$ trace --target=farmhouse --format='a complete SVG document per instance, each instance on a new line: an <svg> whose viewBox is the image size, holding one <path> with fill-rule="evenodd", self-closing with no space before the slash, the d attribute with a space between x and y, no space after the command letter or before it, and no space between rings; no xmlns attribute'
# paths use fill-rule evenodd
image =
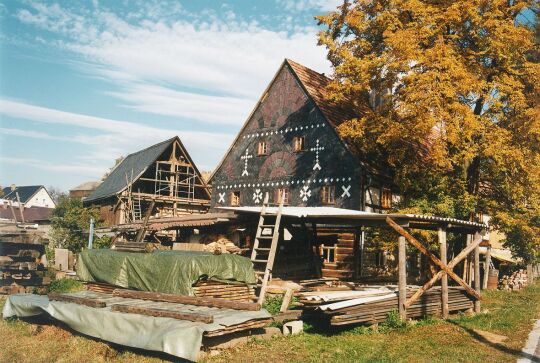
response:
<svg viewBox="0 0 540 363"><path fill-rule="evenodd" d="M84 205L99 206L102 220L109 226L137 221L143 219L154 200L154 208L149 212L155 217L172 217L184 214L203 213L210 208L210 193L209 189L187 151L178 137L175 137L129 155L120 162L91 194L84 199Z"/></svg>

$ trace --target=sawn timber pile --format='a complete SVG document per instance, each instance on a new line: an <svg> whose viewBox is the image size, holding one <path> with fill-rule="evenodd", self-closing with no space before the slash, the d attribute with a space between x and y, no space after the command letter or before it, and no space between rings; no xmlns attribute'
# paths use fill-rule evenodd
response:
<svg viewBox="0 0 540 363"><path fill-rule="evenodd" d="M241 301L250 302L256 300L256 297L254 291L254 287L246 284L231 284L215 281L208 280L206 281L199 281L193 285L194 296L204 298L217 298L235 301ZM116 289L122 289L120 287L105 283L89 282L85 284L87 290L95 292L110 294Z"/></svg>
<svg viewBox="0 0 540 363"><path fill-rule="evenodd" d="M365 302L361 302L355 305L353 299L347 299L337 302L335 300L324 302L322 301L318 304L312 300L305 304L305 308L310 309L312 313L324 319L334 326L354 324L372 324L382 322L387 319L390 312L398 310L398 296L397 292L388 294L363 298ZM407 310L407 318L413 318L441 314L441 292L440 287L434 287L426 292L411 306ZM450 287L448 293L448 302L449 312L453 312L462 311L473 308L473 300L468 296L463 288L459 287ZM407 288L407 298L410 298L417 289L411 288ZM349 306L340 307L340 304ZM360 301L363 299L358 299L355 301ZM350 304L346 302L350 300Z"/></svg>

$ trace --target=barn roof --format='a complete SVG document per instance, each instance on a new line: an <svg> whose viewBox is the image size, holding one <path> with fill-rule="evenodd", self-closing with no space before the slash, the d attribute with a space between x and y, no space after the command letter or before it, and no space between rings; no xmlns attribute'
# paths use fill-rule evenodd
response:
<svg viewBox="0 0 540 363"><path fill-rule="evenodd" d="M115 167L101 184L85 199L85 203L113 196L123 191L127 186L126 173L129 180L135 181L158 159L173 142L178 137L174 137L134 153L130 154L125 158Z"/></svg>
<svg viewBox="0 0 540 363"><path fill-rule="evenodd" d="M42 185L35 185L31 186L18 186L12 191L10 186L3 189L4 196L1 198L13 201L17 201L16 193L18 193L21 203L27 203L40 189L45 187Z"/></svg>

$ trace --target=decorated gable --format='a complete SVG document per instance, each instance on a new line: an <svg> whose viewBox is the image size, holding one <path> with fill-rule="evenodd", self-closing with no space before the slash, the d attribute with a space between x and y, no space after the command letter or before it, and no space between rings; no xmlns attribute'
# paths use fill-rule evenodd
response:
<svg viewBox="0 0 540 363"><path fill-rule="evenodd" d="M276 203L283 194L286 204L294 206L318 206L323 205L359 209L360 205L360 175L359 164L344 145L333 127L307 92L300 79L287 61L283 65L266 91L212 178L213 195L212 206L261 205L265 193L269 193L270 201Z"/></svg>

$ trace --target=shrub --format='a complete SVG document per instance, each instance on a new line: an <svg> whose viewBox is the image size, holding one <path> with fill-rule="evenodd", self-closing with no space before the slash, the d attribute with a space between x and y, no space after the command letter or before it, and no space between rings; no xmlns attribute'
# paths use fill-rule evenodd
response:
<svg viewBox="0 0 540 363"><path fill-rule="evenodd" d="M84 289L83 285L80 281L72 279L63 278L61 279L55 280L50 284L49 291L52 292L64 293L80 291Z"/></svg>

